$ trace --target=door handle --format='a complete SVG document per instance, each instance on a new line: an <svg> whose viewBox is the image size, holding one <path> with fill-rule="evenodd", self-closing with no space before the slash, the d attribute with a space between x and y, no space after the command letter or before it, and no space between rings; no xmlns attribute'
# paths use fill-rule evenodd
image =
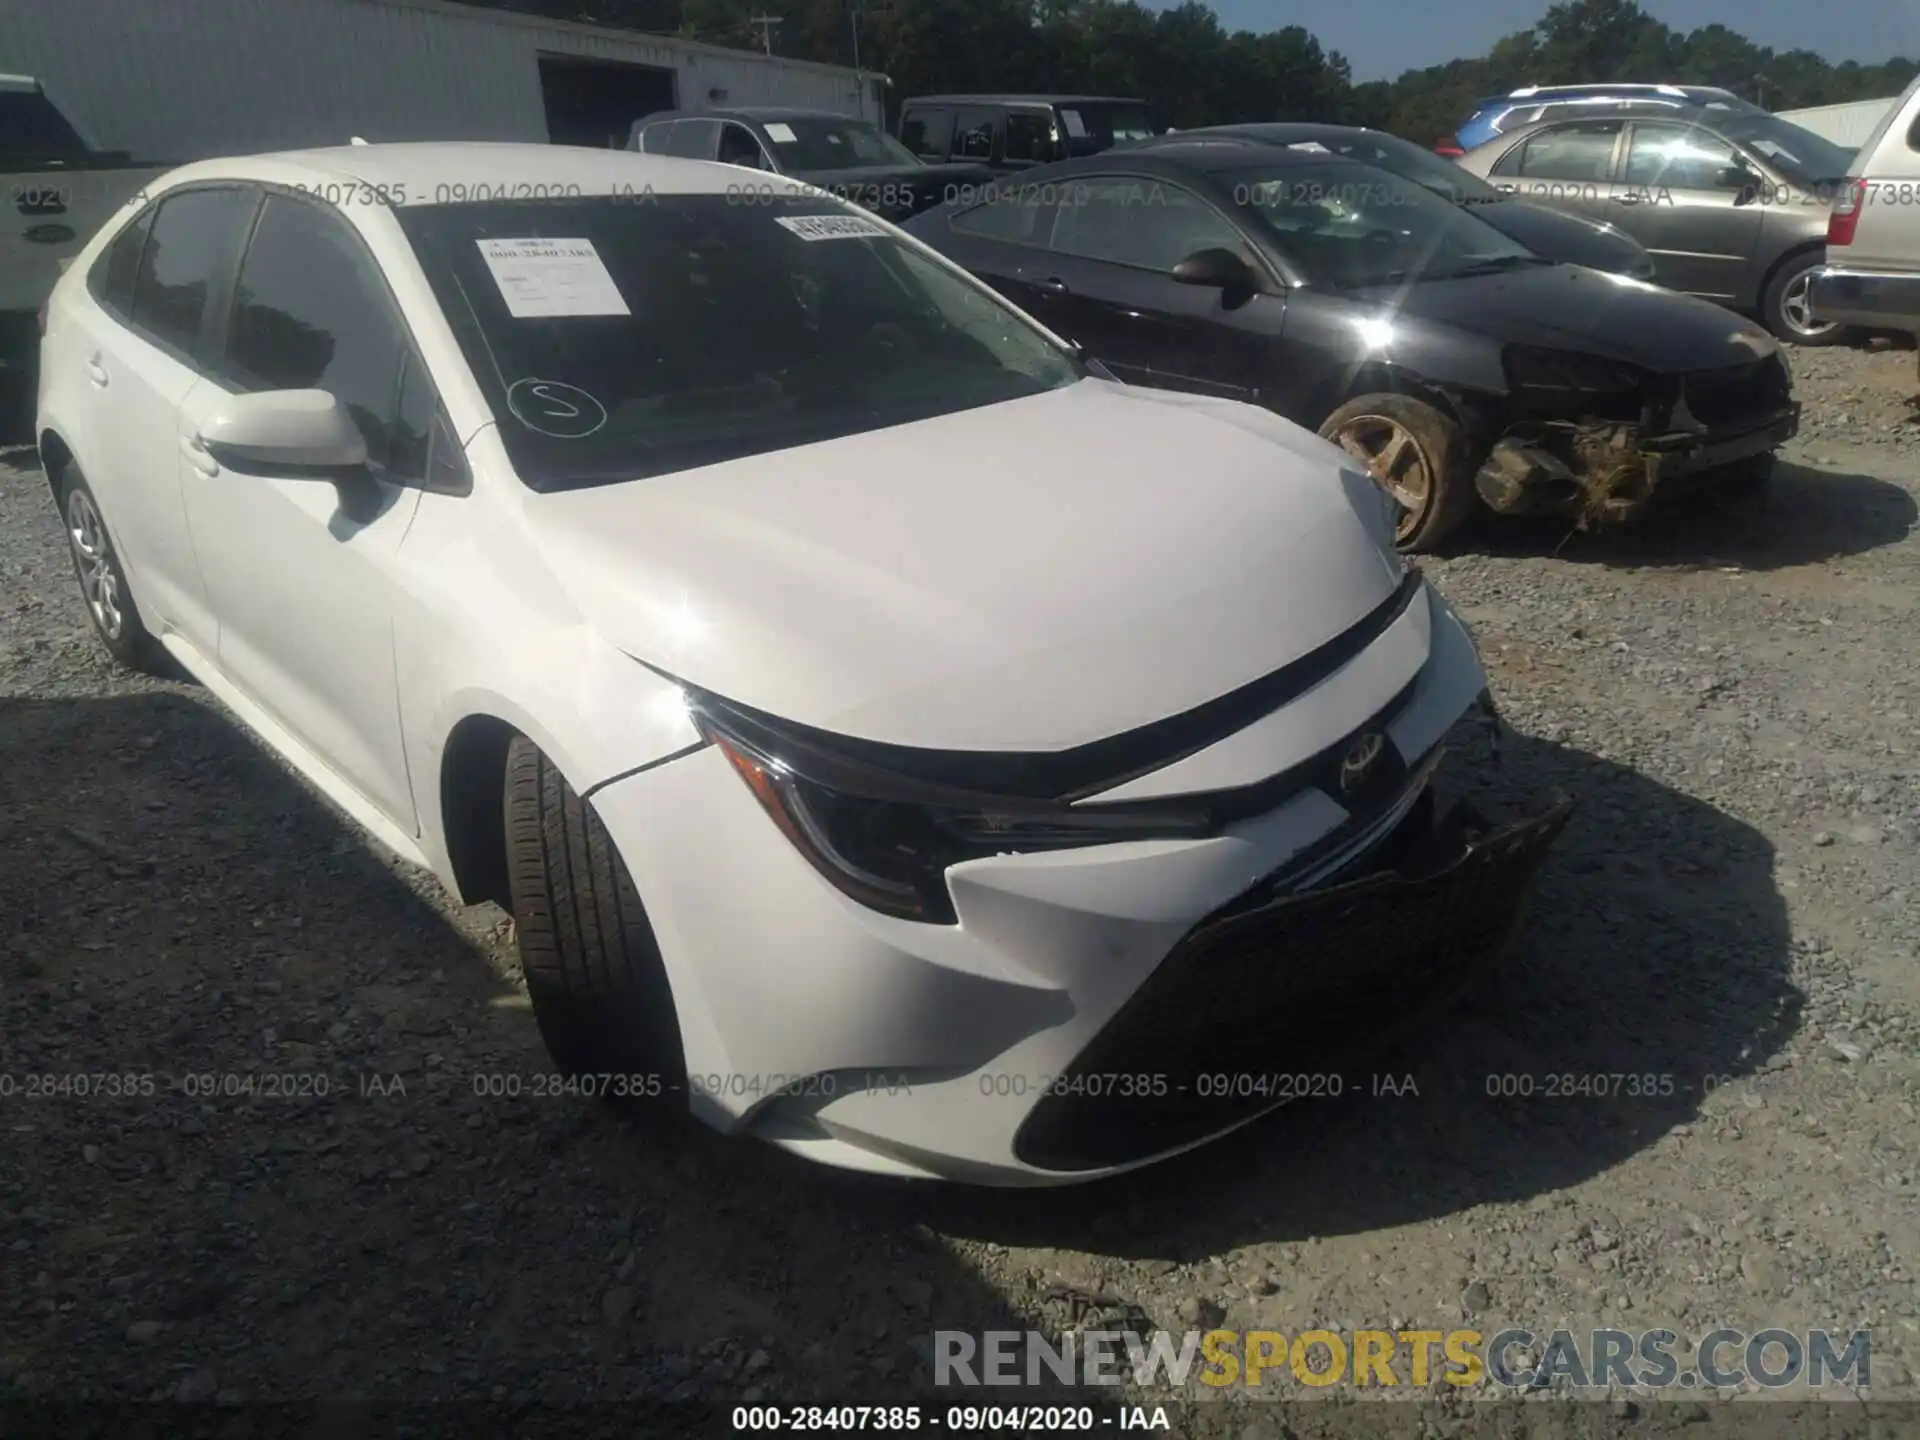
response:
<svg viewBox="0 0 1920 1440"><path fill-rule="evenodd" d="M1641 197L1633 192L1627 192L1612 197L1614 203L1622 205L1636 205L1641 203Z"/></svg>
<svg viewBox="0 0 1920 1440"><path fill-rule="evenodd" d="M218 461L208 452L198 435L191 437L182 437L180 443L182 450L191 465L203 475L216 476L221 473L221 467Z"/></svg>
<svg viewBox="0 0 1920 1440"><path fill-rule="evenodd" d="M88 359L85 363L86 372L90 380L95 386L103 388L109 384L110 378L109 372L100 362L98 357Z"/></svg>
<svg viewBox="0 0 1920 1440"><path fill-rule="evenodd" d="M1037 289L1051 295L1066 295L1070 293L1068 285L1056 277L1049 277L1034 282Z"/></svg>

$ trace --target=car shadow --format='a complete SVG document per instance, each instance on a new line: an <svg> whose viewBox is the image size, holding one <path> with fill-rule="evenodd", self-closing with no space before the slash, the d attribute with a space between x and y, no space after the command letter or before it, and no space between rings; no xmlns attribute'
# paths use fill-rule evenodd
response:
<svg viewBox="0 0 1920 1440"><path fill-rule="evenodd" d="M1898 544L1911 534L1920 515L1914 494L1896 484L1864 474L1834 471L1781 461L1765 491L1749 496L1692 495L1659 508L1634 525L1603 531L1581 531L1565 520L1478 515L1448 550L1453 554L1477 553L1502 557L1550 555L1563 562L1629 568L1713 569L1731 566L1754 571L1771 571L1821 563Z"/></svg>
<svg viewBox="0 0 1920 1440"><path fill-rule="evenodd" d="M165 687L94 699L0 699L0 907L12 936L0 980L0 1046L9 1087L0 1100L0 1234L8 1276L0 1396L131 1400L213 1394L250 1400L721 1400L898 1395L915 1384L931 1328L1020 1329L1024 1325L933 1232L843 1203L830 1188L792 1183L800 1163L753 1145L712 1143L683 1125L642 1122L593 1100L541 1091L552 1075L518 985L504 917L492 907L457 910L423 874L385 858L199 693Z"/></svg>
<svg viewBox="0 0 1920 1440"><path fill-rule="evenodd" d="M1513 735L1502 748L1500 787L1572 795L1579 806L1543 870L1517 953L1493 978L1408 1042L1344 1075L1340 1098L1298 1101L1201 1150L1079 1191L968 1193L926 1190L909 1200L933 1226L1000 1243L1048 1245L1188 1263L1249 1243L1325 1237L1443 1219L1485 1204L1524 1201L1586 1182L1629 1159L1693 1117L1712 1088L1763 1067L1798 1029L1802 997L1790 978L1790 933L1785 903L1773 880L1773 847L1758 831L1703 801L1576 748ZM1482 752L1449 762L1455 775L1476 775ZM1379 996L1385 1014L1397 997Z"/></svg>

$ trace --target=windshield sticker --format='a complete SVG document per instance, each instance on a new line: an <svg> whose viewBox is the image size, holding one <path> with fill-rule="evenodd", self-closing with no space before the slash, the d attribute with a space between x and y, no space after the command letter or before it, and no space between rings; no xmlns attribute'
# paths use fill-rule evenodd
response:
<svg viewBox="0 0 1920 1440"><path fill-rule="evenodd" d="M774 217L777 223L808 242L836 239L884 237L889 233L879 222L855 216L822 215L818 216Z"/></svg>
<svg viewBox="0 0 1920 1440"><path fill-rule="evenodd" d="M1079 111L1075 109L1065 109L1060 112L1070 136L1074 138L1086 138L1089 132Z"/></svg>
<svg viewBox="0 0 1920 1440"><path fill-rule="evenodd" d="M513 318L628 316L631 312L592 243L586 239L484 239L476 241Z"/></svg>
<svg viewBox="0 0 1920 1440"><path fill-rule="evenodd" d="M606 424L608 416L604 406L589 392L564 383L529 377L515 382L507 389L508 408L525 428L558 439L581 439L592 435Z"/></svg>
<svg viewBox="0 0 1920 1440"><path fill-rule="evenodd" d="M781 144L791 144L797 142L797 136L790 126L782 122L769 122L764 127L767 134L774 142Z"/></svg>

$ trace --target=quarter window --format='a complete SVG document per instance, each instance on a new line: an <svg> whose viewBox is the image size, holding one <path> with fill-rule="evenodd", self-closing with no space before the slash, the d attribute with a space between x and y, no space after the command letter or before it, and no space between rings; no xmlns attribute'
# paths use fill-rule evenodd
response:
<svg viewBox="0 0 1920 1440"><path fill-rule="evenodd" d="M1228 223L1191 192L1155 179L1119 177L1076 182L1060 204L1050 247L1062 253L1165 272L1197 251L1220 246L1244 255L1242 239Z"/></svg>
<svg viewBox="0 0 1920 1440"><path fill-rule="evenodd" d="M89 275L89 288L95 299L106 309L124 319L131 316L133 298L144 246L154 218L154 207L148 207L121 231L96 261Z"/></svg>
<svg viewBox="0 0 1920 1440"><path fill-rule="evenodd" d="M357 238L342 220L316 205L269 195L240 272L221 379L241 390L319 389L331 392L349 411L365 435L370 461L383 468L393 461L396 438L406 452L406 434L396 434L396 408L407 337L383 284Z"/></svg>
<svg viewBox="0 0 1920 1440"><path fill-rule="evenodd" d="M158 341L190 357L198 357L208 295L216 276L227 266L257 192L234 187L190 190L162 199L137 268L130 315L131 323Z"/></svg>

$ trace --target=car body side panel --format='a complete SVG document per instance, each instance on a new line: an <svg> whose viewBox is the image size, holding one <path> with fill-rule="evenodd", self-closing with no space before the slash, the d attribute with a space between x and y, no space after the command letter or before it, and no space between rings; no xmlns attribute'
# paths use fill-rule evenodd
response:
<svg viewBox="0 0 1920 1440"><path fill-rule="evenodd" d="M476 496L424 495L403 547L403 573L394 598L394 655L407 755L421 817L422 844L443 879L452 884L440 800L448 739L461 722L477 716L500 720L538 744L577 793L700 743L679 690L599 636L548 569L535 559L517 519L518 485L490 428L468 450L477 482L498 486L497 504L475 504Z"/></svg>

